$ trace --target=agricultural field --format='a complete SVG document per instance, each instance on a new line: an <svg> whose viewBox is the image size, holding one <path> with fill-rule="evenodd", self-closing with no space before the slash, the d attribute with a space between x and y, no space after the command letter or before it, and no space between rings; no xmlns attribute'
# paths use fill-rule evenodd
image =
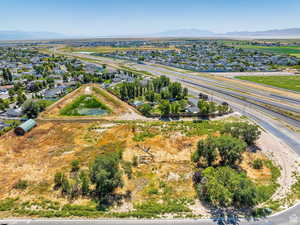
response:
<svg viewBox="0 0 300 225"><path fill-rule="evenodd" d="M236 76L235 78L248 81L254 82L262 84L270 85L275 87L282 88L286 89L300 92L300 76Z"/></svg>
<svg viewBox="0 0 300 225"><path fill-rule="evenodd" d="M296 57L300 58L300 45L298 46L261 46L245 44L243 42L225 41L224 43L230 46L231 46L244 49L257 50L272 53L287 55L296 56Z"/></svg>
<svg viewBox="0 0 300 225"><path fill-rule="evenodd" d="M163 47L149 46L131 47L118 47L106 46L88 47L75 47L67 46L61 49L62 51L71 52L82 52L101 53L111 53L119 51L121 52L124 51L147 51L158 50L156 51L165 50L173 50L177 49L173 46L169 47Z"/></svg>

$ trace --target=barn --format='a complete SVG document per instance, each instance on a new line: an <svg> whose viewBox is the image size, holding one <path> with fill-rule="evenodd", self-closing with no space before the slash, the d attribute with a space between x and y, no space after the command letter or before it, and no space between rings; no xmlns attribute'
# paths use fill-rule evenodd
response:
<svg viewBox="0 0 300 225"><path fill-rule="evenodd" d="M34 127L37 125L36 121L32 119L30 119L28 120L17 127L15 128L15 132L16 134L21 136L25 134L25 133L29 131Z"/></svg>

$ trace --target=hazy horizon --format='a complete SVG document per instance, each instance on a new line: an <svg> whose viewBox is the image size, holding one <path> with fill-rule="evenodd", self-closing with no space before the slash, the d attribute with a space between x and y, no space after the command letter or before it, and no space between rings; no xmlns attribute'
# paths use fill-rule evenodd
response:
<svg viewBox="0 0 300 225"><path fill-rule="evenodd" d="M258 31L276 29L282 29L300 27L300 14L297 12L300 7L300 2L295 0L288 0L284 1L280 0L273 1L269 0L253 0L250 2L242 2L235 0L224 1L220 0L200 1L194 0L180 1L176 0L154 1L133 0L129 2L125 2L120 0L114 0L102 2L94 0L86 1L57 0L47 1L28 0L24 3L17 0L5 0L1 2L2 7L2 11L0 23L1 30L32 31L42 31L60 33L73 36L99 36L148 34L180 29L191 29L208 30L217 33L222 33L236 31Z"/></svg>

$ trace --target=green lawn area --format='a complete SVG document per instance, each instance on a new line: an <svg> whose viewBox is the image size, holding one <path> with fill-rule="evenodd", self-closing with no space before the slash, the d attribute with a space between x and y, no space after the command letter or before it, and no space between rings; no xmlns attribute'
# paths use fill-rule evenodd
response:
<svg viewBox="0 0 300 225"><path fill-rule="evenodd" d="M235 78L243 80L250 81L263 84L269 85L277 87L286 89L300 92L300 76L236 76Z"/></svg>
<svg viewBox="0 0 300 225"><path fill-rule="evenodd" d="M300 57L300 46L278 46L272 47L274 46L268 47L269 46L264 46L246 45L242 44L240 45L233 45L234 47L239 48L257 50L271 53L282 54L287 54L292 55L298 57Z"/></svg>
<svg viewBox="0 0 300 225"><path fill-rule="evenodd" d="M94 96L90 95L83 95L78 97L73 101L73 102L66 106L60 111L60 115L69 116L86 116L90 115L91 116L107 114L108 113L112 111L104 104L97 100Z"/></svg>

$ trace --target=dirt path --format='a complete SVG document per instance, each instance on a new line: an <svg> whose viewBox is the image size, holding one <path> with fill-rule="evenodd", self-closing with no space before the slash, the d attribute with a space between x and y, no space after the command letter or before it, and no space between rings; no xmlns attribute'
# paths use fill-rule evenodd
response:
<svg viewBox="0 0 300 225"><path fill-rule="evenodd" d="M257 143L258 147L271 159L281 168L281 175L277 182L281 185L273 196L273 199L277 199L284 198L289 192L291 187L295 180L293 176L295 171L296 172L300 173L300 157L288 146L284 143L279 140L272 135L263 131L260 138Z"/></svg>
<svg viewBox="0 0 300 225"><path fill-rule="evenodd" d="M85 89L85 94L87 95L92 94L92 92L90 86L87 86Z"/></svg>

